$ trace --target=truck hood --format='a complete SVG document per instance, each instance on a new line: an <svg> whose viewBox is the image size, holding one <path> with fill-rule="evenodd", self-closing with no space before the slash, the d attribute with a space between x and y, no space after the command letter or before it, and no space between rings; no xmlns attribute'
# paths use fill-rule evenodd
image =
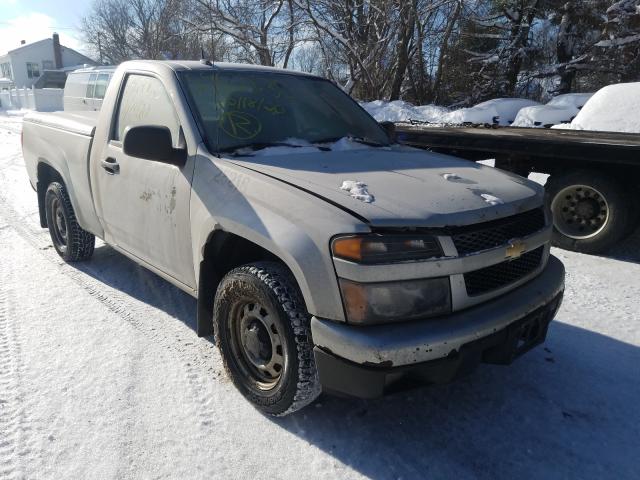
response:
<svg viewBox="0 0 640 480"><path fill-rule="evenodd" d="M540 206L543 201L543 188L535 183L518 176L472 162L449 156L398 146L388 148L366 148L357 150L333 152L290 152L280 155L258 155L247 157L234 157L231 162L269 176L311 193L352 213L376 227L439 227L468 225L513 215ZM350 191L340 189L345 182L362 182L373 198L370 203L353 197Z"/></svg>

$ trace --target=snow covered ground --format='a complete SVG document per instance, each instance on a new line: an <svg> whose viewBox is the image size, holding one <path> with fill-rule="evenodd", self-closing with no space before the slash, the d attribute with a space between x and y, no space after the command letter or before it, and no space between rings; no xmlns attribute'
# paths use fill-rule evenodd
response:
<svg viewBox="0 0 640 480"><path fill-rule="evenodd" d="M194 332L196 301L101 243L91 262L71 266L62 262L53 250L47 232L39 227L35 194L29 186L20 151L20 118L0 113L0 479L125 478L362 478L385 479L440 478L637 479L640 463L640 233L605 258L555 250L568 270L566 298L544 346L534 350L509 367L481 366L475 374L450 385L425 388L368 402L327 397L297 414L281 419L265 418L246 403L225 377L219 355L210 338L199 339Z"/></svg>

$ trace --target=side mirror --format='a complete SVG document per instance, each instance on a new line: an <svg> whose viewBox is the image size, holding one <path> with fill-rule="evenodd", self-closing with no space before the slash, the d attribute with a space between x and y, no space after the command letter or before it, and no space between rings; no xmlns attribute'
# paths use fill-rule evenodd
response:
<svg viewBox="0 0 640 480"><path fill-rule="evenodd" d="M126 155L153 161L175 165L181 167L185 164L187 156L186 148L173 148L171 133L167 127L161 126L134 126L125 128L123 143L123 150Z"/></svg>
<svg viewBox="0 0 640 480"><path fill-rule="evenodd" d="M396 143L397 139L396 138L396 130L395 123L390 121L381 121L383 122L379 122L379 124L385 131L391 143Z"/></svg>

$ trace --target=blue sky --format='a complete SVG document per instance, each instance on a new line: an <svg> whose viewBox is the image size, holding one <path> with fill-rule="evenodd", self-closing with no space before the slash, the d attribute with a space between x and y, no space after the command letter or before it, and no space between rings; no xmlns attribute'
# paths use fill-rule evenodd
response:
<svg viewBox="0 0 640 480"><path fill-rule="evenodd" d="M59 33L63 45L83 51L81 37L78 29L82 16L86 14L90 6L90 0L0 0L0 54L19 46L21 40L25 40L29 43L48 37L55 31Z"/></svg>

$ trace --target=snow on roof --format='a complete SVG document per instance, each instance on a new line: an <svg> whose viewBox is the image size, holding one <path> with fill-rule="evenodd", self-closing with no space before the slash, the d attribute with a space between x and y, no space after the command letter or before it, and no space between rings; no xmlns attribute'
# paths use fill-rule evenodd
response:
<svg viewBox="0 0 640 480"><path fill-rule="evenodd" d="M440 123L443 115L449 111L447 108L434 105L414 106L413 104L400 100L389 102L378 100L361 103L361 106L378 121L405 122L412 120L434 123Z"/></svg>
<svg viewBox="0 0 640 480"><path fill-rule="evenodd" d="M570 124L559 125L553 128L561 128L578 130L611 131L631 133L640 133L640 117L638 113L640 109L640 82L610 85L603 88L594 94Z"/></svg>
<svg viewBox="0 0 640 480"><path fill-rule="evenodd" d="M491 124L496 120L499 125L506 126L510 125L515 119L520 109L526 107L540 105L539 103L531 100L518 98L499 98L483 102L473 107L465 108L451 112L443 117L444 123L457 124L469 123L480 124L486 123Z"/></svg>
<svg viewBox="0 0 640 480"><path fill-rule="evenodd" d="M565 94L555 97L545 105L527 107L520 109L512 126L523 127L536 127L541 128L563 123L569 123L578 113L592 95L594 93L574 93L572 94Z"/></svg>
<svg viewBox="0 0 640 480"><path fill-rule="evenodd" d="M586 103L594 94L593 92L589 93L574 93L562 94L555 97L549 101L546 105L553 106L570 106L575 107L579 109L583 107Z"/></svg>

